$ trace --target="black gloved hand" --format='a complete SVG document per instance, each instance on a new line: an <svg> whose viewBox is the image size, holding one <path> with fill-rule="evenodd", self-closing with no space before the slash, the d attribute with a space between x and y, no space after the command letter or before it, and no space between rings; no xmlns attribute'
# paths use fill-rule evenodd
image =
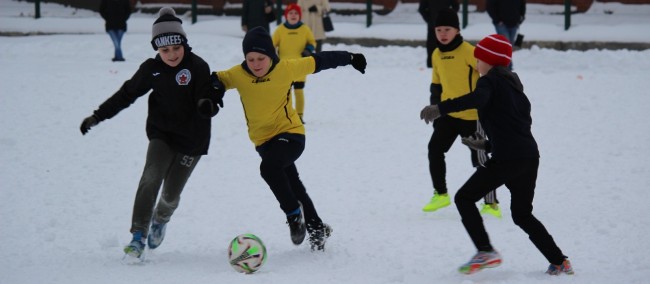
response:
<svg viewBox="0 0 650 284"><path fill-rule="evenodd" d="M367 64L366 60L364 55L359 53L351 53L351 65L357 70L363 74L365 74L365 71Z"/></svg>
<svg viewBox="0 0 650 284"><path fill-rule="evenodd" d="M93 115L84 119L81 124L80 128L82 135L85 135L90 129L98 124L99 120L95 115Z"/></svg>
<svg viewBox="0 0 650 284"><path fill-rule="evenodd" d="M218 79L218 77L214 71L210 76L213 88L216 92L216 96L215 103L222 108L224 107L223 98L225 94L226 88L224 84Z"/></svg>
<svg viewBox="0 0 650 284"><path fill-rule="evenodd" d="M316 11L317 13L317 7L315 5L311 5L313 6L309 7L308 11L311 12L315 13Z"/></svg>
<svg viewBox="0 0 650 284"><path fill-rule="evenodd" d="M428 124L441 116L438 105L428 105L422 109L420 116L420 118L424 120L426 124Z"/></svg>
<svg viewBox="0 0 650 284"><path fill-rule="evenodd" d="M310 49L305 48L301 53L302 58L303 57L307 57L312 55L312 51L308 50Z"/></svg>
<svg viewBox="0 0 650 284"><path fill-rule="evenodd" d="M486 150L486 145L487 139L484 138L484 136L477 132L473 135L468 137L461 137L461 143L465 145L472 149L477 150Z"/></svg>
<svg viewBox="0 0 650 284"><path fill-rule="evenodd" d="M219 111L219 107L214 104L213 103L210 99L204 99L199 99L197 103L197 110L199 114L202 118L208 119L216 115Z"/></svg>

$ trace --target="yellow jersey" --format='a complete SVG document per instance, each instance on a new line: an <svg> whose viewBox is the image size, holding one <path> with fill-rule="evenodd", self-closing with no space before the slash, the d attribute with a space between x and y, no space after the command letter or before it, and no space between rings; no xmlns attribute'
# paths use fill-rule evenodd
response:
<svg viewBox="0 0 650 284"><path fill-rule="evenodd" d="M236 88L240 96L248 128L249 138L257 147L277 135L283 133L305 134L305 129L298 115L293 106L291 92L291 86L295 79L315 72L316 66L315 59L310 56L304 58L281 60L271 68L270 72L263 77L259 78L248 72L243 66L246 62L224 71L215 72L220 80L225 86L226 90Z"/></svg>
<svg viewBox="0 0 650 284"><path fill-rule="evenodd" d="M307 45L312 45L315 49L316 43L312 31L307 25L302 24L297 28L292 29L283 24L277 27L272 36L273 45L277 48L279 58L284 59L290 59L301 58L303 50L305 49Z"/></svg>
<svg viewBox="0 0 650 284"><path fill-rule="evenodd" d="M479 75L477 68L477 61L474 57L474 46L467 42L463 41L456 49L447 52L443 52L436 48L432 56L432 64L433 68L432 83L442 85L441 102L447 100L463 96L474 91ZM449 113L448 115L459 119L468 120L478 120L478 114L476 109L469 109L464 111Z"/></svg>

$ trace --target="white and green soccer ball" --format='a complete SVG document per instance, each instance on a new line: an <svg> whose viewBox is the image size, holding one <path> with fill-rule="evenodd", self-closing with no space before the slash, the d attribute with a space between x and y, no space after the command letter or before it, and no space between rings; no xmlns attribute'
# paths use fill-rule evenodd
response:
<svg viewBox="0 0 650 284"><path fill-rule="evenodd" d="M248 274L253 273L260 269L265 262L267 257L266 252L266 248L260 238L252 234L241 234L233 239L230 243L228 250L229 263L236 271Z"/></svg>

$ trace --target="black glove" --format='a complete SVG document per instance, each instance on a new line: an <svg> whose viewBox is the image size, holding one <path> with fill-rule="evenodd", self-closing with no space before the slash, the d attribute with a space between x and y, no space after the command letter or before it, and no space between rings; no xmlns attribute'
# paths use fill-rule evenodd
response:
<svg viewBox="0 0 650 284"><path fill-rule="evenodd" d="M486 150L486 144L487 140L480 133L476 132L474 135L467 137L461 137L461 143L465 145L472 149L477 150Z"/></svg>
<svg viewBox="0 0 650 284"><path fill-rule="evenodd" d="M219 107L213 104L213 102L209 99L204 99L199 99L197 103L197 110L199 114L202 118L208 119L216 115L219 111Z"/></svg>
<svg viewBox="0 0 650 284"><path fill-rule="evenodd" d="M213 88L216 92L216 97L215 102L218 106L222 108L224 107L223 98L225 94L226 88L224 84L219 80L217 75L213 72L210 76Z"/></svg>
<svg viewBox="0 0 650 284"><path fill-rule="evenodd" d="M84 119L81 124L80 128L82 135L85 135L90 129L98 124L99 120L95 115L93 115Z"/></svg>
<svg viewBox="0 0 650 284"><path fill-rule="evenodd" d="M309 7L308 11L311 12L315 12L313 13L317 12L317 7L315 5L311 5L313 6Z"/></svg>
<svg viewBox="0 0 650 284"><path fill-rule="evenodd" d="M351 65L357 70L363 74L365 74L365 71L367 64L366 60L364 55L359 53L351 53Z"/></svg>
<svg viewBox="0 0 650 284"><path fill-rule="evenodd" d="M306 57L311 56L312 52L310 50L306 49L305 49L301 52L301 56L304 57Z"/></svg>
<svg viewBox="0 0 650 284"><path fill-rule="evenodd" d="M426 124L433 122L433 121L441 116L438 105L428 105L422 109L420 116L420 118L424 120Z"/></svg>

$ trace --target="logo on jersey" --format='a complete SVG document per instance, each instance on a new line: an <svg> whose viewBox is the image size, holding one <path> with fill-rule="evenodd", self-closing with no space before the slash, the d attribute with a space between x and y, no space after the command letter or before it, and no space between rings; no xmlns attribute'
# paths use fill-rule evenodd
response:
<svg viewBox="0 0 650 284"><path fill-rule="evenodd" d="M180 85L188 85L191 79L191 74L189 70L187 69L183 69L177 73L176 76L176 80L179 86Z"/></svg>

